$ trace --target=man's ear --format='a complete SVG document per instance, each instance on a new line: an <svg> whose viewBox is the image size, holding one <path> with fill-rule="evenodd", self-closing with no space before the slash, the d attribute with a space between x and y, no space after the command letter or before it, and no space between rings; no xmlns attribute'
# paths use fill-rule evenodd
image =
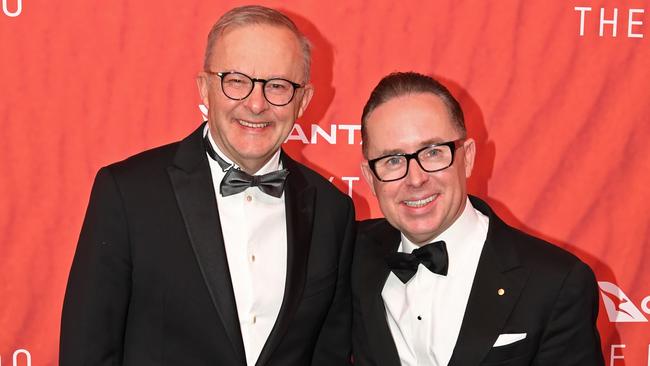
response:
<svg viewBox="0 0 650 366"><path fill-rule="evenodd" d="M209 82L208 78L208 74L203 71L202 71L196 76L196 81L200 97L204 105L209 109L209 100L208 95L209 87L208 82Z"/></svg>
<svg viewBox="0 0 650 366"><path fill-rule="evenodd" d="M371 170L369 166L368 161L369 160L365 159L361 162L361 168L362 174L365 180L369 186L373 195L376 196L376 194L374 184L374 175Z"/></svg>
<svg viewBox="0 0 650 366"><path fill-rule="evenodd" d="M300 106L299 106L297 118L301 117L309 104L313 96L314 90L314 88L312 84L308 84L302 89L304 89L302 97L300 101Z"/></svg>
<svg viewBox="0 0 650 366"><path fill-rule="evenodd" d="M467 138L463 144L464 148L464 162L465 174L466 178L470 177L472 172L475 158L476 151L475 142L472 138Z"/></svg>

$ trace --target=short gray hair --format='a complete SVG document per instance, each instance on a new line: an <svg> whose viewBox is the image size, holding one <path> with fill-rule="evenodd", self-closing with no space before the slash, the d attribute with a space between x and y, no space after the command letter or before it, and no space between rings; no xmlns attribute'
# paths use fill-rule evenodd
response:
<svg viewBox="0 0 650 366"><path fill-rule="evenodd" d="M251 5L234 8L225 13L212 27L208 35L204 61L204 69L207 71L213 52L214 45L220 36L230 27L238 27L257 24L263 24L284 27L291 31L297 38L302 49L304 65L304 83L309 82L311 59L311 43L304 34L300 31L292 20L282 13L273 9L256 5Z"/></svg>

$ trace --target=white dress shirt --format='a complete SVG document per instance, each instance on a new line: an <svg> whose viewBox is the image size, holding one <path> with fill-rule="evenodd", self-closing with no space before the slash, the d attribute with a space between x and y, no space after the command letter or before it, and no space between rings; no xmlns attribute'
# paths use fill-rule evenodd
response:
<svg viewBox="0 0 650 366"><path fill-rule="evenodd" d="M382 297L386 307L387 321L398 351L402 365L415 366L431 365L436 366L444 366L449 363L458 337L479 259L487 233L489 219L473 207L468 198L462 214L448 229L432 241L445 240L449 258L448 276L434 274L421 264L416 273L405 285L391 271L382 291ZM398 252L410 253L418 247L403 236Z"/></svg>
<svg viewBox="0 0 650 366"><path fill-rule="evenodd" d="M284 295L287 263L287 239L284 194L278 199L260 191L258 187L250 187L240 193L224 197L219 192L220 183L225 174L217 162L208 157L215 191L225 247L248 366L254 365L276 321ZM255 174L263 174L281 169L280 150ZM209 140L216 153L231 165L233 163L219 149L209 135Z"/></svg>

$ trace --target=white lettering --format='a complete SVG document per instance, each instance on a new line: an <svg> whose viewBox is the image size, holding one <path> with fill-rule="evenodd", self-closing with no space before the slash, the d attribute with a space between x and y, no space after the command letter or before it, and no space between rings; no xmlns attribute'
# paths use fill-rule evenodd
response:
<svg viewBox="0 0 650 366"><path fill-rule="evenodd" d="M31 355L28 350L22 349L17 349L13 354L13 366L19 366L18 359L18 355L22 354L25 355L25 359L26 361L25 366L31 366Z"/></svg>
<svg viewBox="0 0 650 366"><path fill-rule="evenodd" d="M22 11L22 0L16 0L16 10L13 12L9 11L8 6L8 4L7 4L9 0L2 0L2 6L4 14L9 17L16 17L20 15Z"/></svg>
<svg viewBox="0 0 650 366"><path fill-rule="evenodd" d="M645 9L641 8L631 8L627 10L627 19L622 16L621 24L627 21L627 38L644 38L643 29L642 27L644 24L642 17L636 14L645 14ZM611 26L611 37L617 37L619 16L618 8L601 8L600 7L599 31L599 37L605 37L605 26ZM596 20L589 14L593 9L589 6L574 6L574 10L580 14L579 29L579 36L583 37L590 29L586 29L589 25L590 20ZM611 14L611 18L607 14ZM623 28L626 25L622 24Z"/></svg>
<svg viewBox="0 0 650 366"><path fill-rule="evenodd" d="M317 141L317 135L321 135L328 143L332 144L336 144L336 125L332 124L330 127L330 134L328 135L320 126L316 124L312 124L311 135L311 143L316 145Z"/></svg>
<svg viewBox="0 0 650 366"><path fill-rule="evenodd" d="M302 126L298 124L294 124L293 128L285 141L285 143L289 141L299 141L305 144L316 144L322 141L324 141L330 144L337 144L338 136L339 132L343 133L347 132L347 144L352 145L356 143L358 135L361 129L360 125L348 124L344 124L338 125L334 124L330 125L329 132L322 128L317 124L312 124L309 139L306 135ZM359 145L361 141L359 137Z"/></svg>
<svg viewBox="0 0 650 366"><path fill-rule="evenodd" d="M302 128L298 123L294 124L293 128L289 135L285 141L286 142L291 140L295 140L300 141L304 144L309 144L309 141L306 136ZM298 135L294 135L294 131L296 134Z"/></svg>
<svg viewBox="0 0 650 366"><path fill-rule="evenodd" d="M348 193L348 196L352 197L353 193L353 187L354 183L352 183L360 180L360 178L358 177L347 177L345 176L340 178L342 181L347 182L348 190L347 195ZM332 184L335 178L331 176L328 179Z"/></svg>
<svg viewBox="0 0 650 366"><path fill-rule="evenodd" d="M612 29L612 37L616 37L617 31L618 9L614 7L614 12L613 19L609 20L605 20L605 8L601 8L600 11L600 24L599 33L600 37L603 37L604 31L604 25L608 24L613 26Z"/></svg>
<svg viewBox="0 0 650 366"><path fill-rule="evenodd" d="M643 34L641 33L633 33L632 27L637 25L639 26L643 25L643 22L639 20L633 20L634 14L642 14L644 13L644 9L630 9L628 15L628 37L631 38L643 38Z"/></svg>
<svg viewBox="0 0 650 366"><path fill-rule="evenodd" d="M615 360L620 359L624 359L624 357L621 353L621 355L616 355L615 353L616 349L620 348L624 348L627 346L624 344L612 344L610 348L610 366L614 365Z"/></svg>
<svg viewBox="0 0 650 366"><path fill-rule="evenodd" d="M645 313L650 314L650 296L648 296L644 298L641 303L641 308Z"/></svg>
<svg viewBox="0 0 650 366"><path fill-rule="evenodd" d="M573 9L580 12L580 31L579 36L584 36L585 13L592 10L592 8L590 7L577 7L577 6Z"/></svg>
<svg viewBox="0 0 650 366"><path fill-rule="evenodd" d="M353 189L353 182L358 181L361 179L358 177L342 177L341 179L344 181L348 182L348 196L352 197Z"/></svg>
<svg viewBox="0 0 650 366"><path fill-rule="evenodd" d="M347 130L348 132L348 144L352 145L353 144L354 144L355 139L355 135L354 131L360 131L362 126L358 125L352 125L342 124L337 127L341 130Z"/></svg>

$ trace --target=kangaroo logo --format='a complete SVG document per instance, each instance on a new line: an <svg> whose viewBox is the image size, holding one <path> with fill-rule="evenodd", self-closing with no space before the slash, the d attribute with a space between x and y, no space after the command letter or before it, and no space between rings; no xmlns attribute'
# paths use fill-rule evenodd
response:
<svg viewBox="0 0 650 366"><path fill-rule="evenodd" d="M646 322L648 321L641 311L637 308L622 290L616 285L612 283L604 281L599 281L598 283L607 314L610 322Z"/></svg>

